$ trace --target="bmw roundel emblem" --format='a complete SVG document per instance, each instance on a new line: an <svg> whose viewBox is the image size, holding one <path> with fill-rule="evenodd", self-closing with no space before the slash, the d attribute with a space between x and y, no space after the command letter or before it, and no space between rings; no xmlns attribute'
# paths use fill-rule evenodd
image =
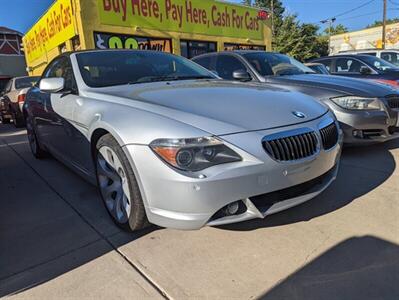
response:
<svg viewBox="0 0 399 300"><path fill-rule="evenodd" d="M302 119L306 117L304 113L297 111L293 111L292 114L297 117Z"/></svg>

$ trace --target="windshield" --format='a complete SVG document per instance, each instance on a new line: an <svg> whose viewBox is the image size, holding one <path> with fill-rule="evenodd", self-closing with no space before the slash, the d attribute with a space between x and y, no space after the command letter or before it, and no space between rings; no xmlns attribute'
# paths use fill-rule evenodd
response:
<svg viewBox="0 0 399 300"><path fill-rule="evenodd" d="M87 52L78 54L77 59L80 71L86 84L91 87L104 87L118 85L143 83L148 82L213 78L217 78L213 74L200 66L184 58L167 53L151 51L100 51L96 52Z"/></svg>
<svg viewBox="0 0 399 300"><path fill-rule="evenodd" d="M17 78L15 81L15 89L22 89L26 88L31 87L41 78L39 77L32 76L30 77Z"/></svg>
<svg viewBox="0 0 399 300"><path fill-rule="evenodd" d="M249 53L242 54L257 71L260 75L265 76L275 75L279 76L288 75L295 75L300 74L315 73L315 72L298 61L288 56L281 54L276 53L259 52Z"/></svg>
<svg viewBox="0 0 399 300"><path fill-rule="evenodd" d="M379 70L383 71L388 70L394 69L398 69L398 67L380 58L372 56L362 56L362 60L368 64Z"/></svg>

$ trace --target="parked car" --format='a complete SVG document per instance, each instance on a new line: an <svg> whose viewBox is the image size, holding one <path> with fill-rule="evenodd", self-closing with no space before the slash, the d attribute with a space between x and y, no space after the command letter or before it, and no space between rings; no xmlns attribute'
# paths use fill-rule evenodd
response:
<svg viewBox="0 0 399 300"><path fill-rule="evenodd" d="M92 182L97 183L106 207L116 224L130 230L141 229L148 222L162 226L185 229L197 229L206 225L217 225L264 217L307 201L323 191L336 177L341 148L342 134L332 113L317 101L303 94L256 84L223 81L207 70L182 57L160 52L123 50L93 50L82 52L66 53L54 59L45 70L39 84L28 91L24 108L26 112L29 142L34 157L41 158L48 152Z"/></svg>
<svg viewBox="0 0 399 300"><path fill-rule="evenodd" d="M356 54L367 55L375 56L377 57L385 60L399 67L399 52L398 50L390 49L383 49L385 50L377 49L369 49L371 50L366 50L348 51L337 53L337 55L344 55L353 54L358 55Z"/></svg>
<svg viewBox="0 0 399 300"><path fill-rule="evenodd" d="M399 111L399 92L390 86L367 81L337 76L316 74L310 69L294 59L283 54L260 51L236 51L230 52L211 53L199 56L192 60L217 73L224 79L259 82L300 92L310 95L328 105L337 117L344 132L344 142L350 144L360 144L382 142L399 137L398 129L399 123L398 119Z"/></svg>
<svg viewBox="0 0 399 300"><path fill-rule="evenodd" d="M323 64L319 63L305 63L304 65L308 67L316 73L319 74L329 75L330 74L326 67Z"/></svg>
<svg viewBox="0 0 399 300"><path fill-rule="evenodd" d="M0 76L0 119L3 124L5 124L9 123L12 117L12 116L7 114L6 105L5 107L4 99L3 95L4 97L5 88L8 82L8 81L12 78L8 76Z"/></svg>
<svg viewBox="0 0 399 300"><path fill-rule="evenodd" d="M2 116L3 123L8 123L12 117L13 122L16 127L20 127L24 126L25 122L22 107L24 103L27 91L36 83L39 77L35 76L27 76L23 77L17 77L10 80L7 84L4 92L1 106L2 108L1 112Z"/></svg>
<svg viewBox="0 0 399 300"><path fill-rule="evenodd" d="M330 73L334 75L352 77L371 80L391 85L399 89L399 67L396 66L380 58L368 55L362 55L342 55L323 57L312 60L311 62L315 62L324 64Z"/></svg>
<svg viewBox="0 0 399 300"><path fill-rule="evenodd" d="M0 93L1 95L4 91L5 87L10 79L11 79L11 77L2 75L0 75Z"/></svg>

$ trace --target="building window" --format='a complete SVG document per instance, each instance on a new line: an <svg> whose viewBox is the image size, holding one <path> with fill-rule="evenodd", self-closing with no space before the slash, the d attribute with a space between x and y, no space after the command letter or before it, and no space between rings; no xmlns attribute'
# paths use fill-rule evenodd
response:
<svg viewBox="0 0 399 300"><path fill-rule="evenodd" d="M81 49L80 39L78 35L74 37L73 37L71 41L72 41L72 47L74 51L82 50Z"/></svg>
<svg viewBox="0 0 399 300"><path fill-rule="evenodd" d="M216 52L217 50L217 43L215 42L193 41L181 40L180 44L181 50L181 55L185 57L190 59L196 56L206 53L212 52Z"/></svg>
<svg viewBox="0 0 399 300"><path fill-rule="evenodd" d="M167 52L172 53L172 44L170 39L151 37L145 37L121 34L107 33L94 32L94 37L95 47L98 49L132 49L149 50L153 50Z"/></svg>
<svg viewBox="0 0 399 300"><path fill-rule="evenodd" d="M260 45L250 45L240 44L228 43L224 43L224 49L225 51L242 50L259 50L264 51L266 50L266 46Z"/></svg>
<svg viewBox="0 0 399 300"><path fill-rule="evenodd" d="M64 43L60 44L58 47L59 53L65 53L67 51L66 44Z"/></svg>

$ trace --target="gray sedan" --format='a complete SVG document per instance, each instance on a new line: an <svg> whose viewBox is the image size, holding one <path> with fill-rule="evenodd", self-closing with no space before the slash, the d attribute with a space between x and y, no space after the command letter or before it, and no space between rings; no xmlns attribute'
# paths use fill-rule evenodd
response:
<svg viewBox="0 0 399 300"><path fill-rule="evenodd" d="M342 142L342 134L333 115L327 107L305 95L280 89L273 89L260 85L223 81L202 67L184 58L160 52L113 50L109 51L89 51L63 54L52 61L45 70L39 84L29 91L24 107L31 150L35 157L42 158L49 153L98 186L106 207L116 224L129 230L136 230L144 227L148 222L163 226L184 229L197 229L207 225L217 225L264 217L307 201L322 192L336 177Z"/></svg>
<svg viewBox="0 0 399 300"><path fill-rule="evenodd" d="M233 51L229 52L211 53L196 57L193 60L208 69L214 71L221 77L228 80L253 81L304 93L318 99L330 107L336 115L344 132L344 142L348 144L365 144L382 142L399 137L399 90L387 85L351 78L337 76L316 74L309 68L292 58L283 54L260 51Z"/></svg>

